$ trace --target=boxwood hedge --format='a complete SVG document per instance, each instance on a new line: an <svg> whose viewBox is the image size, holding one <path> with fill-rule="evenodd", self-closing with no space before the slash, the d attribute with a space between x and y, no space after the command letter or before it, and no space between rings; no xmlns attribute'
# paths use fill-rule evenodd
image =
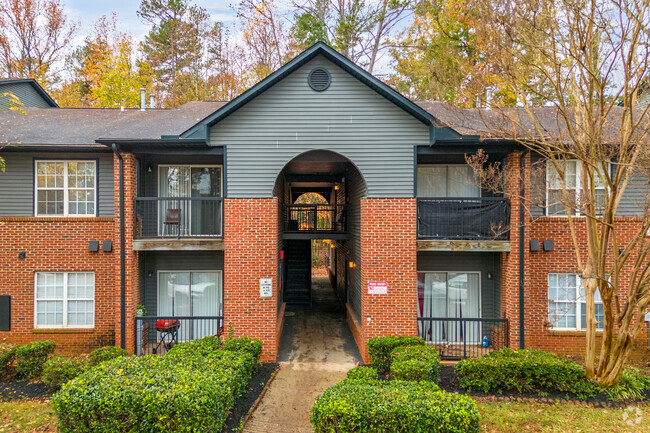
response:
<svg viewBox="0 0 650 433"><path fill-rule="evenodd" d="M99 348L89 354L88 360L90 366L95 366L105 361L114 359L120 357L124 356L128 356L128 352L126 350L119 347L111 346Z"/></svg>
<svg viewBox="0 0 650 433"><path fill-rule="evenodd" d="M53 355L56 345L56 343L52 341L36 341L16 348L15 353L16 368L18 373L23 376L27 377L31 379L39 377L41 375L45 362Z"/></svg>
<svg viewBox="0 0 650 433"><path fill-rule="evenodd" d="M15 355L15 347L2 347L0 350L0 377L1 377L9 373L10 368L13 362Z"/></svg>
<svg viewBox="0 0 650 433"><path fill-rule="evenodd" d="M452 394L441 391L435 383L424 381L420 382L410 381L381 381L370 383L346 379L325 391L316 401L312 409L311 422L316 433L338 433L359 432L370 433L399 432L422 433L471 433L479 431L480 417L475 402L468 397L457 394Z"/></svg>
<svg viewBox="0 0 650 433"><path fill-rule="evenodd" d="M368 344L368 352L372 366L376 368L382 373L387 373L390 369L391 361L391 353L396 347L403 346L425 345L425 341L421 337L407 336L386 336L382 337L377 337L369 339Z"/></svg>
<svg viewBox="0 0 650 433"><path fill-rule="evenodd" d="M67 358L63 356L56 356L45 362L41 379L45 384L52 388L59 388L64 384L82 374L88 367L87 363L83 360Z"/></svg>
<svg viewBox="0 0 650 433"><path fill-rule="evenodd" d="M351 380L355 380L365 382L372 382L378 380L378 373L376 369L369 366L358 366L348 371L347 378Z"/></svg>
<svg viewBox="0 0 650 433"><path fill-rule="evenodd" d="M212 338L198 343L181 343L164 356L123 357L105 362L68 383L51 399L59 419L59 433L83 432L106 433L111 432L126 432L139 433L159 431L180 432L208 432L221 431L229 411L235 401L244 391L258 360L247 351L224 351L214 347ZM204 348L202 352L189 349L198 347Z"/></svg>
<svg viewBox="0 0 650 433"><path fill-rule="evenodd" d="M394 379L409 380L427 380L436 382L440 382L440 374L441 366L439 354L433 347L427 346L399 346L391 351L391 356L392 362L390 368L391 375Z"/></svg>
<svg viewBox="0 0 650 433"><path fill-rule="evenodd" d="M463 360L456 364L455 370L459 377L459 384L464 388L471 390L479 390L484 392L495 391L500 393L504 390L523 392L531 392L544 393L550 391L573 393L580 398L587 398L596 395L599 391L599 384L595 381L587 380L584 370L580 365L564 357L559 356L540 350L534 349L514 350L506 348L476 358Z"/></svg>

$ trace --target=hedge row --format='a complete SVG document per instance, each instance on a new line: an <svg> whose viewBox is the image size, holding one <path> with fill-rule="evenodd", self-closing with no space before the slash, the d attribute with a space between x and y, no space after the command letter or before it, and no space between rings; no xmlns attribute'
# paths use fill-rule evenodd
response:
<svg viewBox="0 0 650 433"><path fill-rule="evenodd" d="M312 409L311 422L316 433L374 432L447 433L467 433L478 432L480 427L480 417L475 402L467 396L442 392L435 383L424 381L420 382L410 381L377 381L369 384L359 380L346 379L327 390L317 399Z"/></svg>
<svg viewBox="0 0 650 433"><path fill-rule="evenodd" d="M440 374L441 368L440 357L438 353L433 347L416 345L417 346L400 346L394 349L391 354L392 361L390 368L391 377L395 379L408 380L424 380L436 382L440 382Z"/></svg>
<svg viewBox="0 0 650 433"><path fill-rule="evenodd" d="M377 337L369 339L368 344L368 352L372 366L376 368L381 373L386 373L390 371L390 366L392 362L391 354L393 350L400 346L408 346L425 345L425 341L421 337L403 336L387 336L383 337Z"/></svg>
<svg viewBox="0 0 650 433"><path fill-rule="evenodd" d="M235 401L244 391L257 363L257 358L247 350L222 350L213 336L195 342L178 344L170 352L163 356L124 357L103 363L66 384L51 400L59 418L59 433L84 432L104 433L168 431L179 432L204 432L221 431L229 411ZM258 346L260 342L242 343L243 347Z"/></svg>

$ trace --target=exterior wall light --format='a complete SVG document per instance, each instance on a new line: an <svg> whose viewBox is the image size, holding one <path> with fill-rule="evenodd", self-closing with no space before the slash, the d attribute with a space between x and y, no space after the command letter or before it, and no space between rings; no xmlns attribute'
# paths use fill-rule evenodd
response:
<svg viewBox="0 0 650 433"><path fill-rule="evenodd" d="M349 263L349 268L352 268L350 269L356 268L357 264L351 261Z"/></svg>

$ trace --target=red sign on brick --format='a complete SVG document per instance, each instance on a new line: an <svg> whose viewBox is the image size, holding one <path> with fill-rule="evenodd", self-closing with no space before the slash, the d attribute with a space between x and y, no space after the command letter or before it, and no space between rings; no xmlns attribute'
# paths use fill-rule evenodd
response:
<svg viewBox="0 0 650 433"><path fill-rule="evenodd" d="M368 284L368 294L375 295L385 295L387 294L388 284L387 282L383 282L369 281Z"/></svg>

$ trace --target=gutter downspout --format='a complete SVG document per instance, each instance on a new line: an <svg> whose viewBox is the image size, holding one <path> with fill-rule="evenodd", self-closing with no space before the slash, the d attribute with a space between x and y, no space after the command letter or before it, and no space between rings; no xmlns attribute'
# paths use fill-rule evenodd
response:
<svg viewBox="0 0 650 433"><path fill-rule="evenodd" d="M525 164L526 152L523 152L520 161L520 208L519 223L520 227L519 238L519 333L520 349L525 349L524 319L524 251L525 253L524 245L525 227L524 229L525 213L524 209L525 197Z"/></svg>
<svg viewBox="0 0 650 433"><path fill-rule="evenodd" d="M125 340L125 318L126 314L125 305L125 227L124 204L124 164L122 154L121 154L117 145L113 142L112 146L112 150L119 160L120 204L120 301L120 326L121 348L126 349Z"/></svg>

